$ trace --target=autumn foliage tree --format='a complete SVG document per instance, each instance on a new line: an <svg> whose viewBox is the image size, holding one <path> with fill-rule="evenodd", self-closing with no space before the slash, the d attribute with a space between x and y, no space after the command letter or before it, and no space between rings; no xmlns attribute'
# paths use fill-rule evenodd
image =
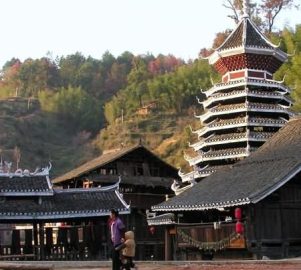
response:
<svg viewBox="0 0 301 270"><path fill-rule="evenodd" d="M262 30L270 34L272 31L276 18L282 10L294 8L298 8L298 4L296 4L297 0L259 0L261 1L249 2L249 14L252 18L254 22L258 24L258 26L262 28ZM224 7L230 10L230 14L227 16L233 19L237 24L242 13L243 5L243 0L224 0Z"/></svg>
<svg viewBox="0 0 301 270"><path fill-rule="evenodd" d="M294 7L298 9L298 5L296 4L296 0L262 0L260 5L261 13L265 20L264 19L265 24L265 28L269 34L272 32L272 29L274 25L275 21L276 18L281 11L285 9L290 9Z"/></svg>
<svg viewBox="0 0 301 270"><path fill-rule="evenodd" d="M155 75L162 74L173 71L178 67L182 65L183 65L184 61L181 59L174 57L176 56L171 55L163 56L165 55L160 55L155 59L153 60L148 63L148 69L151 74Z"/></svg>

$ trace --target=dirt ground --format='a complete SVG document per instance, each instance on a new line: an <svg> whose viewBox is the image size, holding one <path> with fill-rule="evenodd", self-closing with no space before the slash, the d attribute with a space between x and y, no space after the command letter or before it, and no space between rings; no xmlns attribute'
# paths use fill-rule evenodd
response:
<svg viewBox="0 0 301 270"><path fill-rule="evenodd" d="M150 262L137 262L136 264L139 270L271 270L301 270L301 260L283 260L279 261L215 261L206 262L202 261L194 262L172 262L168 263ZM110 265L101 265L98 267L72 269L73 270L97 270L111 270ZM54 268L57 269L70 269L72 268Z"/></svg>
<svg viewBox="0 0 301 270"><path fill-rule="evenodd" d="M189 262L185 261L179 262L171 261L173 262L136 262L137 270L297 270L301 270L301 259L294 259L290 260L279 260L275 261L271 260L261 261L252 260L248 261L193 261ZM65 270L69 269L76 270L111 270L111 262L89 261L74 261L65 262L61 261L53 262L40 262L13 262L15 263L3 262L0 263L0 269L39 270Z"/></svg>

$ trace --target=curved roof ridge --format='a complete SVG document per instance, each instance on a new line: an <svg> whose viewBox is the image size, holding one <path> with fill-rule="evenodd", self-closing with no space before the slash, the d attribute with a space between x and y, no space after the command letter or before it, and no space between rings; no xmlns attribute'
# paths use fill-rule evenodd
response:
<svg viewBox="0 0 301 270"><path fill-rule="evenodd" d="M236 27L230 34L222 44L217 48L213 51L219 51L236 48L239 47L266 47L271 49L275 49L279 48L279 45L276 45L271 42L260 30L255 24L249 17L242 17ZM261 44L256 45L248 44L248 43L251 39L253 43L255 41L259 41L255 39L252 36L250 40L250 35L252 35L252 31L262 40ZM265 42L266 46L263 46Z"/></svg>
<svg viewBox="0 0 301 270"><path fill-rule="evenodd" d="M241 24L242 24L244 20L243 19L241 20L237 23L236 27L230 34L226 39L218 48L214 49L214 51L218 51L222 50L222 47L226 44L227 44L230 39L236 34L236 32L240 30L239 28L244 26L241 26ZM231 47L231 48L238 47L240 46L233 46L235 47Z"/></svg>
<svg viewBox="0 0 301 270"><path fill-rule="evenodd" d="M251 23L250 24L257 33L267 44L276 49L277 48L279 48L279 45L276 45L271 42L260 30L256 24L249 18L245 18L247 22Z"/></svg>

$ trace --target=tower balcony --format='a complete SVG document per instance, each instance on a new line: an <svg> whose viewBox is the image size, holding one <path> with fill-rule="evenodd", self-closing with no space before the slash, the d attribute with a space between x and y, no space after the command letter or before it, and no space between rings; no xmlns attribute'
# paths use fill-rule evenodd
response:
<svg viewBox="0 0 301 270"><path fill-rule="evenodd" d="M286 102L290 105L292 104L292 100L289 97L285 96L285 92L274 92L276 91L271 92L265 91L243 89L245 90L237 90L230 92L225 93L221 92L214 94L206 100L198 103L202 104L204 108L208 108L211 105L225 100L229 100L244 97L253 97L265 99L270 99L277 100L281 101L282 100Z"/></svg>
<svg viewBox="0 0 301 270"><path fill-rule="evenodd" d="M248 112L275 113L280 113L285 114L289 116L293 116L294 114L290 111L288 110L288 106L284 106L279 104L272 104L258 103L247 102L243 103L217 106L210 109L204 114L195 117L199 118L203 123L211 118L221 116L219 115L231 114L244 113Z"/></svg>
<svg viewBox="0 0 301 270"><path fill-rule="evenodd" d="M220 150L210 150L207 152L203 152L199 153L196 157L190 157L186 155L184 155L185 160L189 162L190 166L193 166L206 161L220 160L231 159L242 158L246 157L250 155L250 151L254 151L258 148L251 148L247 147L245 148L232 148Z"/></svg>
<svg viewBox="0 0 301 270"><path fill-rule="evenodd" d="M197 179L209 176L210 175L220 169L227 167L226 165L222 165L220 166L207 166L203 168L199 168L194 171L189 172L185 174L186 173L183 173L179 172L179 176L180 176L183 183L191 182L191 179Z"/></svg>
<svg viewBox="0 0 301 270"><path fill-rule="evenodd" d="M189 144L190 147L193 147L195 151L197 151L205 147L211 147L209 146L219 145L224 144L222 145L241 142L255 141L260 142L264 142L270 138L274 133L266 132L252 132L246 131L248 132L238 133L233 133L218 135L213 134L209 137L205 139L203 139L193 144Z"/></svg>
<svg viewBox="0 0 301 270"><path fill-rule="evenodd" d="M283 86L283 81L278 81L266 79L267 80L257 79L244 78L239 80L231 81L224 83L219 83L214 85L213 87L206 91L203 91L207 98L217 92L227 89L242 87L246 88L248 86L255 86L260 87L275 88L280 90L284 92L285 93L290 93L291 91L289 88L284 85Z"/></svg>
<svg viewBox="0 0 301 270"><path fill-rule="evenodd" d="M198 130L192 132L197 134L199 138L210 132L212 132L220 130L236 128L243 127L252 126L273 127L279 128L285 125L287 121L286 119L261 118L259 117L239 117L225 120L221 119L217 120L217 119L208 124L204 127Z"/></svg>

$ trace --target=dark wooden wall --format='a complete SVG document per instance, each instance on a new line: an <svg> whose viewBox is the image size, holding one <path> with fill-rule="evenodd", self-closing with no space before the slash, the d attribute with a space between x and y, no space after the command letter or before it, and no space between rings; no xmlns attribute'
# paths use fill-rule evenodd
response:
<svg viewBox="0 0 301 270"><path fill-rule="evenodd" d="M274 192L266 198L255 205L252 205L247 208L246 230L247 228L246 236L249 250L256 254L258 259L264 256L271 258L283 258L301 256L301 175L300 173L286 184Z"/></svg>

